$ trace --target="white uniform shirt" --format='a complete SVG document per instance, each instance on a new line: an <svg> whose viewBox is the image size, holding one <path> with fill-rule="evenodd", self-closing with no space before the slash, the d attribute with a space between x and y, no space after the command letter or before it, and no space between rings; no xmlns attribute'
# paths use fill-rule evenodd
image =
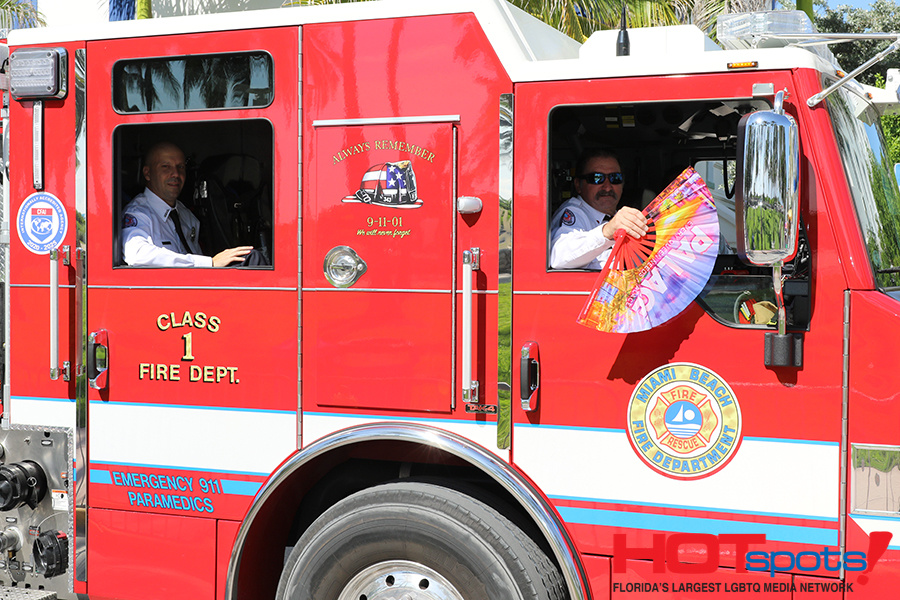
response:
<svg viewBox="0 0 900 600"><path fill-rule="evenodd" d="M198 240L199 230L199 220L178 200L174 209L150 190L146 189L138 195L125 207L122 220L122 238L123 258L127 265L164 267L181 266L212 267L212 258L202 255ZM182 248L173 220L168 217L171 210L177 210L181 222L183 235L191 248Z"/></svg>
<svg viewBox="0 0 900 600"><path fill-rule="evenodd" d="M565 202L556 210L551 219L551 248L550 267L554 269L568 269L581 268L602 270L614 244L614 240L607 239L602 232L602 225L611 217L595 209L588 204L579 196L574 196Z"/></svg>

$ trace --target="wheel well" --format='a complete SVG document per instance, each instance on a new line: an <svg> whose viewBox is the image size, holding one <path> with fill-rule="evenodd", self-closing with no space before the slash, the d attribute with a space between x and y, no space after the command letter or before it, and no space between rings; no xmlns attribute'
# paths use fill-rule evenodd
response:
<svg viewBox="0 0 900 600"><path fill-rule="evenodd" d="M450 488L469 495L487 504L505 516L528 535L554 561L554 556L546 538L518 500L480 468L440 449L409 442L376 440L336 448L300 466L279 484L255 518L244 544L237 579L237 598L273 597L286 555L305 530L326 510L341 500L363 489L391 481L406 480L424 481Z"/></svg>
<svg viewBox="0 0 900 600"><path fill-rule="evenodd" d="M319 516L327 509L341 500L361 490L388 482L404 480L426 482L455 490L468 495L490 506L505 516L534 540L545 552L550 553L550 549L536 525L514 498L495 481L474 466L436 463L417 463L405 461L352 458L338 466L311 489L301 502L293 522L288 545L292 545L312 523Z"/></svg>

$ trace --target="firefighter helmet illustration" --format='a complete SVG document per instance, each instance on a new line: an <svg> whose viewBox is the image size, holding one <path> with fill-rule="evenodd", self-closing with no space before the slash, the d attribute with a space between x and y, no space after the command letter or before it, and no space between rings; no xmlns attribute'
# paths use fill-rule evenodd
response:
<svg viewBox="0 0 900 600"><path fill-rule="evenodd" d="M410 161L404 161L380 163L370 167L363 176L358 190L355 194L344 197L343 202L360 202L370 204L374 204L396 208L419 208L422 204L422 200L418 198L414 171Z"/></svg>

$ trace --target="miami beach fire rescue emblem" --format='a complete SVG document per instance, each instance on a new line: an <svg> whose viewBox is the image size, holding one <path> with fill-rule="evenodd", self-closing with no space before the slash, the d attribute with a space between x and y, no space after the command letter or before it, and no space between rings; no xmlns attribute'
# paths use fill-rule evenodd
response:
<svg viewBox="0 0 900 600"><path fill-rule="evenodd" d="M682 479L694 479L709 476L724 467L737 451L741 438L741 415L738 401L730 387L722 378L709 369L691 363L674 363L659 368L650 373L637 385L628 405L628 435L633 448L640 458L652 469L667 476Z"/></svg>

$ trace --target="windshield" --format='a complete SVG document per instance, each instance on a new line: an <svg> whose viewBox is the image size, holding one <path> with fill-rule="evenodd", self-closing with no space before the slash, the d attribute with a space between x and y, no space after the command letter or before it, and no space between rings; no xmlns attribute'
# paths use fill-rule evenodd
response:
<svg viewBox="0 0 900 600"><path fill-rule="evenodd" d="M855 208L863 233L878 287L896 297L900 297L900 193L889 159L877 112L863 97L847 87L840 88L827 99L827 104Z"/></svg>

